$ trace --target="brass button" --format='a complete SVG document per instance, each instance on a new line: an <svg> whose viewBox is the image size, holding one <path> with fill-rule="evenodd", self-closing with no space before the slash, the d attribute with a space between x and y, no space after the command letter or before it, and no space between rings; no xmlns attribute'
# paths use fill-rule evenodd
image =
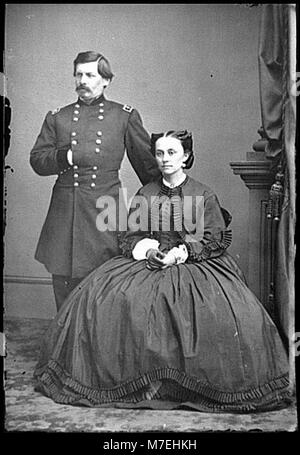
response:
<svg viewBox="0 0 300 455"><path fill-rule="evenodd" d="M97 134L98 136L102 136L102 132L101 131L97 131Z"/></svg>
<svg viewBox="0 0 300 455"><path fill-rule="evenodd" d="M78 181L77 183L76 181L74 184L74 187L78 187L79 185Z"/></svg>
<svg viewBox="0 0 300 455"><path fill-rule="evenodd" d="M100 108L99 111L101 113L105 112L104 111L104 109Z"/></svg>
<svg viewBox="0 0 300 455"><path fill-rule="evenodd" d="M73 121L77 122L78 121L78 117L73 117Z"/></svg>
<svg viewBox="0 0 300 455"><path fill-rule="evenodd" d="M77 134L74 130L71 134L72 137L76 136L76 134Z"/></svg>
<svg viewBox="0 0 300 455"><path fill-rule="evenodd" d="M92 176L92 179L96 179L97 177L96 173L95 175L94 173Z"/></svg>
<svg viewBox="0 0 300 455"><path fill-rule="evenodd" d="M97 139L96 142L97 144L101 144L102 140L101 142L101 139Z"/></svg>
<svg viewBox="0 0 300 455"><path fill-rule="evenodd" d="M100 104L99 102L99 106L101 106L101 107L105 105L101 102Z"/></svg>
<svg viewBox="0 0 300 455"><path fill-rule="evenodd" d="M75 164L73 167L74 170L77 170L78 168L77 164L76 166Z"/></svg>
<svg viewBox="0 0 300 455"><path fill-rule="evenodd" d="M99 115L98 118L100 120L102 120L104 118L103 115Z"/></svg>
<svg viewBox="0 0 300 455"><path fill-rule="evenodd" d="M100 148L96 148L95 151L96 153L100 153Z"/></svg>
<svg viewBox="0 0 300 455"><path fill-rule="evenodd" d="M78 172L77 174L76 172L74 175L74 178L78 178L79 176Z"/></svg>
<svg viewBox="0 0 300 455"><path fill-rule="evenodd" d="M91 183L91 185L90 185L92 188L95 187L95 183L93 183L95 182Z"/></svg>
<svg viewBox="0 0 300 455"><path fill-rule="evenodd" d="M77 104L75 104L75 108L80 108L80 106L77 102Z"/></svg>
<svg viewBox="0 0 300 455"><path fill-rule="evenodd" d="M77 145L77 141L76 140L72 140L71 143L73 145Z"/></svg>
<svg viewBox="0 0 300 455"><path fill-rule="evenodd" d="M97 166L93 166L93 170L97 170L99 168Z"/></svg>
<svg viewBox="0 0 300 455"><path fill-rule="evenodd" d="M79 114L79 112L80 111L76 110L75 109L74 114L78 115L76 114Z"/></svg>

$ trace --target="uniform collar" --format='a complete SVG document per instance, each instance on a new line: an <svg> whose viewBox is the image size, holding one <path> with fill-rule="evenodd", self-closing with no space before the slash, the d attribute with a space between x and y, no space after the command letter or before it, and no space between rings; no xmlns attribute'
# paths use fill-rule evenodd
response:
<svg viewBox="0 0 300 455"><path fill-rule="evenodd" d="M77 103L81 105L92 106L96 105L106 100L103 94L99 95L101 96L95 98L90 104L85 103L84 101L79 98L78 97Z"/></svg>

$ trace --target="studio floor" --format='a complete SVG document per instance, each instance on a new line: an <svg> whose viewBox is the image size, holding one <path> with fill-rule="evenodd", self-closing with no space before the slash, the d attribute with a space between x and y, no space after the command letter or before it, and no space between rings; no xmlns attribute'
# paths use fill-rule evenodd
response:
<svg viewBox="0 0 300 455"><path fill-rule="evenodd" d="M210 414L184 410L170 411L135 410L104 408L87 408L56 404L51 400L34 391L33 376L33 370L37 360L40 341L50 321L41 319L8 318L4 323L6 339L6 354L4 363L5 375L5 432L40 432L73 433L136 433L150 432L163 433L236 432L297 432L297 413L295 404L288 408L276 411L256 414Z"/></svg>

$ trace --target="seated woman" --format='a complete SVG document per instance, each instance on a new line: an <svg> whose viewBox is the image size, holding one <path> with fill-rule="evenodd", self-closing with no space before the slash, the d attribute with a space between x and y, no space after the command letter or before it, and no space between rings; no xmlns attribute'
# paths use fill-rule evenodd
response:
<svg viewBox="0 0 300 455"><path fill-rule="evenodd" d="M40 357L35 373L38 390L59 403L92 406L145 407L153 409L173 409L181 407L210 412L247 412L273 409L290 403L289 380L287 355L276 327L262 305L246 285L238 266L226 251L231 239L217 197L209 187L186 175L183 169L191 167L194 159L191 134L185 131L171 132L152 136L156 159L163 175L160 179L141 188L133 199L128 218L128 230L120 239L123 255L113 258L91 273L69 296L48 329L42 344Z"/></svg>

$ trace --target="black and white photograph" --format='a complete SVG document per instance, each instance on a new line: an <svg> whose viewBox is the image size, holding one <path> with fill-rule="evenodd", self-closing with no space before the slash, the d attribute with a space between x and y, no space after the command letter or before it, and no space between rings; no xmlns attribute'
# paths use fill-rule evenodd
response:
<svg viewBox="0 0 300 455"><path fill-rule="evenodd" d="M296 364L300 349L300 332L295 318L296 198L296 105L299 74L296 67L296 4L198 3L55 3L8 3L3 6L4 43L1 82L4 190L3 195L3 316L1 336L3 368L3 433L100 434L98 449L117 453L158 452L162 449L200 451L199 435L207 433L294 433L298 431Z"/></svg>

